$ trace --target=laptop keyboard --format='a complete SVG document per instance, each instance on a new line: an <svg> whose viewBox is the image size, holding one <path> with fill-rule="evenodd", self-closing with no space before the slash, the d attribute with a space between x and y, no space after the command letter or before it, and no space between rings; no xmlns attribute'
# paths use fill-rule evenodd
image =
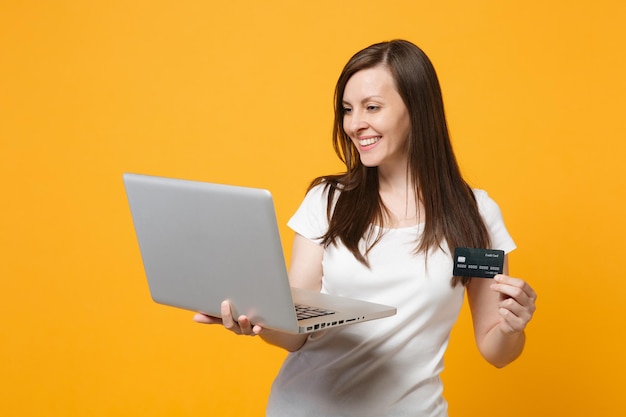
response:
<svg viewBox="0 0 626 417"><path fill-rule="evenodd" d="M335 312L331 310L321 309L321 308L304 305L296 305L295 307L296 309L297 319L300 320L317 317L335 314Z"/></svg>

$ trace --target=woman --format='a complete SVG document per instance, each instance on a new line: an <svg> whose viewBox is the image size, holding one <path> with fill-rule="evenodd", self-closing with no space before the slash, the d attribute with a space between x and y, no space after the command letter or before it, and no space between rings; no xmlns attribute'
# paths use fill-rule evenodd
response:
<svg viewBox="0 0 626 417"><path fill-rule="evenodd" d="M483 357L497 367L505 366L521 354L525 340L524 330L535 309L536 294L525 281L508 276L507 260L503 274L490 279L452 277L452 253L455 247L497 248L509 252L516 247L505 227L498 207L483 190L472 190L462 178L450 142L439 83L431 62L419 48L407 41L399 40L371 45L353 56L344 68L335 90L334 148L346 166L345 174L316 178L289 225L295 232L289 275L291 285L396 306L398 314L390 318L330 329L310 336L286 334L261 328L242 316L234 320L228 302L223 302L221 319L196 314L195 321L210 324L220 323L237 334L256 335L291 352L274 382L267 409L267 416L447 416L447 408L439 378L451 328L456 320L467 289L476 342Z"/></svg>

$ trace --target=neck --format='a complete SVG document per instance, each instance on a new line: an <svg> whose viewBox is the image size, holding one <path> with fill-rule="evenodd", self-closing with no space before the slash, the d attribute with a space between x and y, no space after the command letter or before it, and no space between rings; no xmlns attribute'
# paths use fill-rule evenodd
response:
<svg viewBox="0 0 626 417"><path fill-rule="evenodd" d="M411 179L408 170L404 169L391 172L389 170L379 171L379 193L383 203L388 212L387 221L390 227L397 227L412 226L423 221L423 211L420 206L419 197L416 193L414 183Z"/></svg>
<svg viewBox="0 0 626 417"><path fill-rule="evenodd" d="M386 167L379 166L378 170L379 190L382 192L403 193L406 195L415 188L409 172L408 165L406 164L395 164L391 167L385 166Z"/></svg>

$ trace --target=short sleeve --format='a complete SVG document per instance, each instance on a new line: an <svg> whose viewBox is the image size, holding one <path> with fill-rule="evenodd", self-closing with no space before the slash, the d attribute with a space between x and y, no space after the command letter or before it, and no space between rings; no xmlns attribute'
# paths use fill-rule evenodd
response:
<svg viewBox="0 0 626 417"><path fill-rule="evenodd" d="M328 188L323 184L319 184L308 191L302 203L295 213L288 222L288 226L297 233L317 243L321 243L321 238L328 230L327 207L327 202Z"/></svg>
<svg viewBox="0 0 626 417"><path fill-rule="evenodd" d="M492 248L502 250L507 254L516 248L516 245L505 226L501 211L495 200L491 199L486 191L474 189L474 192L477 202L479 210L490 235Z"/></svg>

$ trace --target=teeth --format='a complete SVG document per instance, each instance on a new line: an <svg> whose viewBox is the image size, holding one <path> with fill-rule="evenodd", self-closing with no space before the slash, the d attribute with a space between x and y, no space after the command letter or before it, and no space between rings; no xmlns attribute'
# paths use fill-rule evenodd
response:
<svg viewBox="0 0 626 417"><path fill-rule="evenodd" d="M366 146L371 145L377 142L381 138L379 137L373 137L375 138L371 138L360 140L359 139L359 144L362 146Z"/></svg>

